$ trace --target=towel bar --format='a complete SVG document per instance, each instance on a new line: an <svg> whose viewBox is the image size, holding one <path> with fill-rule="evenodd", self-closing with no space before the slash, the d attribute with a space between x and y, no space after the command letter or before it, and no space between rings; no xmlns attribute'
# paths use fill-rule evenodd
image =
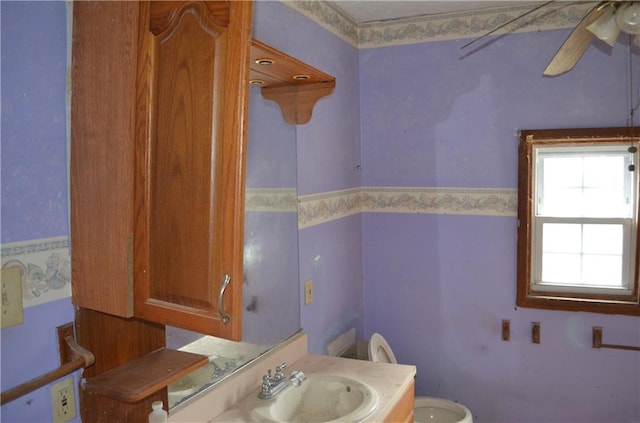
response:
<svg viewBox="0 0 640 423"><path fill-rule="evenodd" d="M42 387L79 369L88 367L94 364L95 358L93 354L78 344L72 335L69 335L60 340L61 347L65 345L66 352L62 358L64 362L57 368L47 373L1 393L0 396L0 405L7 403ZM64 325L57 329L63 328Z"/></svg>
<svg viewBox="0 0 640 423"><path fill-rule="evenodd" d="M624 345L606 344L602 343L603 330L602 327L592 327L592 348L601 348L620 349L627 350L640 351L640 347L630 346Z"/></svg>

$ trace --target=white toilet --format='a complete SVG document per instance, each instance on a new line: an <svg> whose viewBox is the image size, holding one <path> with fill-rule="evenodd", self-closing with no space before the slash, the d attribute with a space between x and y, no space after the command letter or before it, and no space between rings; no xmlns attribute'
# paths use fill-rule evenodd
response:
<svg viewBox="0 0 640 423"><path fill-rule="evenodd" d="M439 423L473 423L472 415L469 409L461 404L445 399L430 397L415 397L414 408L414 419L415 423L426 423L430 422ZM397 361L390 347L382 335L375 333L370 338L368 349L370 361L376 362L397 364Z"/></svg>

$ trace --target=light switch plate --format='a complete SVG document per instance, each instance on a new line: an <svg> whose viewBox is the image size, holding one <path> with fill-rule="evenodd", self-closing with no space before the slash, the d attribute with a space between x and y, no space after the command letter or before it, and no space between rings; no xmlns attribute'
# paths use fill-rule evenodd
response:
<svg viewBox="0 0 640 423"><path fill-rule="evenodd" d="M23 322L23 304L22 299L21 270L19 267L10 267L2 269L0 278L1 290L1 300L0 304L1 316L1 327L4 328L24 323Z"/></svg>
<svg viewBox="0 0 640 423"><path fill-rule="evenodd" d="M304 290L305 294L305 305L311 304L313 301L313 280L310 279L306 281L305 282Z"/></svg>

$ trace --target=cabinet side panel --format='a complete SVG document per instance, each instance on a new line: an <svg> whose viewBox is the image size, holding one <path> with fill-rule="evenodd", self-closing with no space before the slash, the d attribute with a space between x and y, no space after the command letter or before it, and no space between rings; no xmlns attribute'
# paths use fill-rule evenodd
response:
<svg viewBox="0 0 640 423"><path fill-rule="evenodd" d="M132 276L130 272L133 228L133 145L137 35L137 4L133 2L79 2L74 4L72 60L71 189L71 249L73 280L72 287L74 304L91 309L126 317L133 316ZM118 22L118 31L113 30L113 22Z"/></svg>

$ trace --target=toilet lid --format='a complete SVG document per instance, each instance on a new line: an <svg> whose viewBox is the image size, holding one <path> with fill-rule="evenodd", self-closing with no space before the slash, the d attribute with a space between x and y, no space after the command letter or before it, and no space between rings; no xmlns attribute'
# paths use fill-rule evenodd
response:
<svg viewBox="0 0 640 423"><path fill-rule="evenodd" d="M378 333L374 333L371 337L369 343L369 360L375 362L398 364L395 357L391 348L383 336Z"/></svg>

